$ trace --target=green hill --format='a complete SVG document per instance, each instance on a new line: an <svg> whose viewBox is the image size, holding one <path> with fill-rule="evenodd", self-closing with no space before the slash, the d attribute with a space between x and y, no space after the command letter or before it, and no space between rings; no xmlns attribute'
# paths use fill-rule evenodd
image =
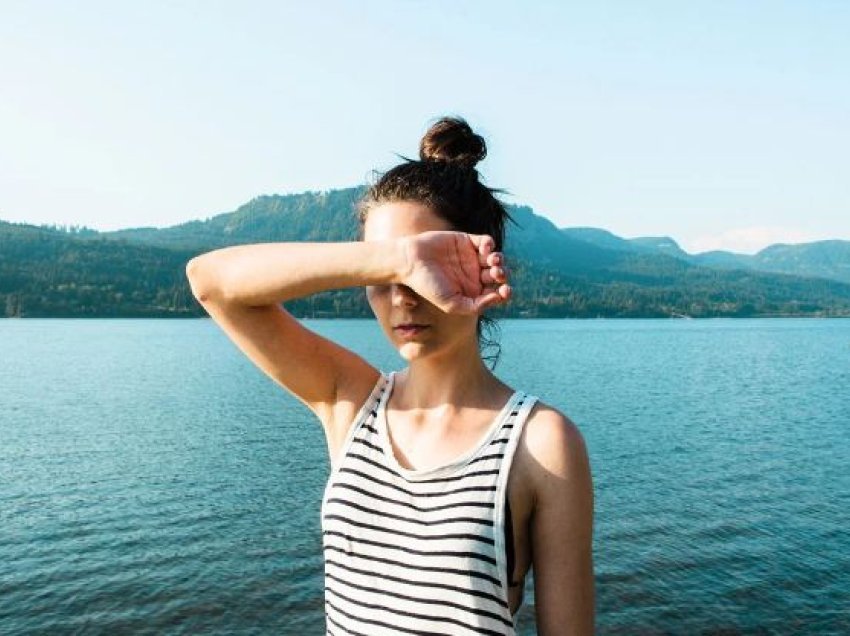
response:
<svg viewBox="0 0 850 636"><path fill-rule="evenodd" d="M795 245L777 244L766 247L755 255L739 254L718 250L695 254L687 253L670 237L644 237L625 239L604 230L594 228L572 227L560 229L566 235L606 249L639 253L652 253L669 255L694 264L708 267L726 269L739 269L822 278L850 283L850 241L827 240Z"/></svg>
<svg viewBox="0 0 850 636"><path fill-rule="evenodd" d="M231 212L166 228L133 228L112 232L61 229L0 222L0 315L15 316L197 316L205 314L191 295L184 274L185 263L196 254L227 245L274 241L352 241L358 236L354 204L362 193L362 187L331 191L259 196ZM557 317L770 316L783 315L850 316L850 283L757 271L751 268L728 269L734 260L727 258L721 267L707 266L684 252L668 237L626 240L596 228L559 228L524 205L508 207L514 222L507 225L506 253L511 265L515 296L510 306L493 310L493 315ZM287 308L299 316L371 316L362 288L331 291L287 303ZM841 250L832 266L840 271Z"/></svg>

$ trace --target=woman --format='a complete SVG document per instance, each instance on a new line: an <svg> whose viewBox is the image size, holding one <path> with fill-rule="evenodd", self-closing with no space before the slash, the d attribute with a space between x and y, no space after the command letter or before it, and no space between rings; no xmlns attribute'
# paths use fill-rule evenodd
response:
<svg viewBox="0 0 850 636"><path fill-rule="evenodd" d="M559 411L499 380L485 365L479 350L484 309L508 302L511 294L502 247L506 212L491 190L480 183L474 165L486 155L485 142L460 118L442 118L430 128L420 143L420 161L408 160L381 176L359 204L361 241L333 243L273 243L227 247L190 260L186 270L195 296L239 348L261 369L310 408L324 426L332 468L322 503L327 629L328 634L514 634L513 617L522 602L524 578L534 568L536 622L540 635L591 634L595 623L592 548L593 493L589 463L583 438L576 426ZM353 352L305 328L280 303L326 290L365 285L368 301L382 329L408 365L401 371L384 373Z"/></svg>

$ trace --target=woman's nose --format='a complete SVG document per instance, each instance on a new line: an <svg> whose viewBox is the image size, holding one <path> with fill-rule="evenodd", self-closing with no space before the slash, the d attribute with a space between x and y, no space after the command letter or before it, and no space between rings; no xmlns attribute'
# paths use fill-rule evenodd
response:
<svg viewBox="0 0 850 636"><path fill-rule="evenodd" d="M417 294L408 286L400 284L393 284L391 287L391 301L394 306L413 306L417 304L418 300Z"/></svg>

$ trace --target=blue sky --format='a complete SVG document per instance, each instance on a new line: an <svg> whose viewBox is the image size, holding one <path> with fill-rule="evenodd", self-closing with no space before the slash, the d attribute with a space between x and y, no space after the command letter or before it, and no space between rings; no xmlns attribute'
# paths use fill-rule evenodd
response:
<svg viewBox="0 0 850 636"><path fill-rule="evenodd" d="M597 226L626 237L668 234L690 252L719 248L751 253L771 243L850 237L850 3L841 1L497 2L60 2L3 0L0 28L0 220L85 225L99 229L168 225L229 211L257 195L347 187L365 182L372 170L392 167L396 153L412 156L428 123L441 114L461 114L488 139L490 155L479 167L489 185L509 189L508 202L527 204L560 226Z"/></svg>

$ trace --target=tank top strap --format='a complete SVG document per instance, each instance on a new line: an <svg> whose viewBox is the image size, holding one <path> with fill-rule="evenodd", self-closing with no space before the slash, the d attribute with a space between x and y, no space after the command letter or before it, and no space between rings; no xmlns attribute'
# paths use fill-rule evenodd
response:
<svg viewBox="0 0 850 636"><path fill-rule="evenodd" d="M538 399L536 396L531 395L524 391L519 391L511 407L509 412L505 414L501 427L502 432L509 437L509 444L515 444L526 420Z"/></svg>
<svg viewBox="0 0 850 636"><path fill-rule="evenodd" d="M514 574L508 570L508 566L513 567L512 546L507 546L507 541L512 541L512 533L506 533L506 527L510 522L505 519L510 510L506 510L508 478L522 430L533 408L538 401L538 397L523 392L502 424L503 437L507 440L499 468L496 485L494 512L495 541L497 563L503 589L507 592L510 582L508 578Z"/></svg>

